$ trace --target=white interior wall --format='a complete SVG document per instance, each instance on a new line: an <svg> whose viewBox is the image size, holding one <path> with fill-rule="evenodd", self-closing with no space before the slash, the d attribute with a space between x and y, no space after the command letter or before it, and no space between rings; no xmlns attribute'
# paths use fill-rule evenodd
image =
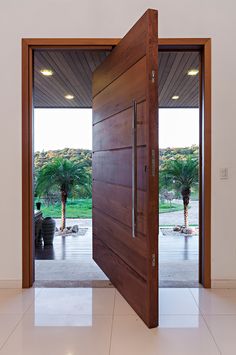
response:
<svg viewBox="0 0 236 355"><path fill-rule="evenodd" d="M218 280L231 281L231 285L236 285L236 234L234 230L234 219L236 194L234 182L236 178L236 164L235 160L236 142L235 136L236 124L235 120L236 108L236 101L234 97L236 77L235 65L236 61L236 50L234 45L235 29L235 17L236 3L232 0L221 1L217 0L121 0L117 1L107 0L40 0L0 0L0 23L1 45L0 66L1 70L0 93L0 148L2 153L0 157L1 174L0 178L1 194L0 212L2 229L1 234L0 263L0 285L7 281L9 285L20 281L22 276L21 261L22 248L21 241L21 37L122 37L131 26L143 13L148 7L159 9L159 37L211 37L213 49L212 74L213 91L212 124L212 133L213 137L212 146L213 165L212 178L212 280ZM224 181L219 179L219 167L229 167L229 179Z"/></svg>

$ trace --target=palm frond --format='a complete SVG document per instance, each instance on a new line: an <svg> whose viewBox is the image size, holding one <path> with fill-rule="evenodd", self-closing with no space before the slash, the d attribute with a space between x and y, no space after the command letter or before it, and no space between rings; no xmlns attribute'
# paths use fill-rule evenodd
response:
<svg viewBox="0 0 236 355"><path fill-rule="evenodd" d="M88 183L90 176L86 163L81 162L75 162L67 159L59 158L55 158L50 162L43 167L39 172L36 185L36 192L39 196L45 194L49 191L53 189L57 189L61 191L66 191L68 195L71 192L75 186L82 185Z"/></svg>
<svg viewBox="0 0 236 355"><path fill-rule="evenodd" d="M162 169L161 168L160 174L161 178L165 177L168 181L172 181L174 186L180 189L191 189L194 185L198 183L199 168L198 159L197 159L190 156L185 159L180 158L168 160Z"/></svg>

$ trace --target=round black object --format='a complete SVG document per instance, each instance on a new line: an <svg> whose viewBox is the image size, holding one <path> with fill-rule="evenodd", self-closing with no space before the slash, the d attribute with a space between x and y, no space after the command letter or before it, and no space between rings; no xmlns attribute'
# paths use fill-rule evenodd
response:
<svg viewBox="0 0 236 355"><path fill-rule="evenodd" d="M45 217L42 223L42 231L44 243L45 247L47 245L53 245L53 241L56 227L56 223L54 219L50 217Z"/></svg>

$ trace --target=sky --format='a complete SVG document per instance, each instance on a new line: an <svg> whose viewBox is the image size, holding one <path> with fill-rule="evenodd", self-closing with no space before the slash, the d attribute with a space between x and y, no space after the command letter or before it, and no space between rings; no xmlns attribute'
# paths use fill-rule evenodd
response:
<svg viewBox="0 0 236 355"><path fill-rule="evenodd" d="M91 109L34 109L34 151L43 151L67 148L72 148L79 149L77 148L92 149L92 113Z"/></svg>
<svg viewBox="0 0 236 355"><path fill-rule="evenodd" d="M193 145L199 145L199 109L159 109L159 144L160 148L175 147L187 147Z"/></svg>
<svg viewBox="0 0 236 355"><path fill-rule="evenodd" d="M43 151L67 148L77 148L92 149L92 109L34 109L34 151ZM173 147L186 147L194 144L198 145L199 139L199 113L198 109L159 109L159 144L160 148Z"/></svg>

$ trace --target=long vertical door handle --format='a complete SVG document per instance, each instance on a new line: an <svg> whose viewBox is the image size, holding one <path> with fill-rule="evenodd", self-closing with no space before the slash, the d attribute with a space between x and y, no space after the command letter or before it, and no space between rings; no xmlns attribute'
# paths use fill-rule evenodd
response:
<svg viewBox="0 0 236 355"><path fill-rule="evenodd" d="M135 238L136 236L137 214L137 102L133 100L133 107L132 128L132 237Z"/></svg>

